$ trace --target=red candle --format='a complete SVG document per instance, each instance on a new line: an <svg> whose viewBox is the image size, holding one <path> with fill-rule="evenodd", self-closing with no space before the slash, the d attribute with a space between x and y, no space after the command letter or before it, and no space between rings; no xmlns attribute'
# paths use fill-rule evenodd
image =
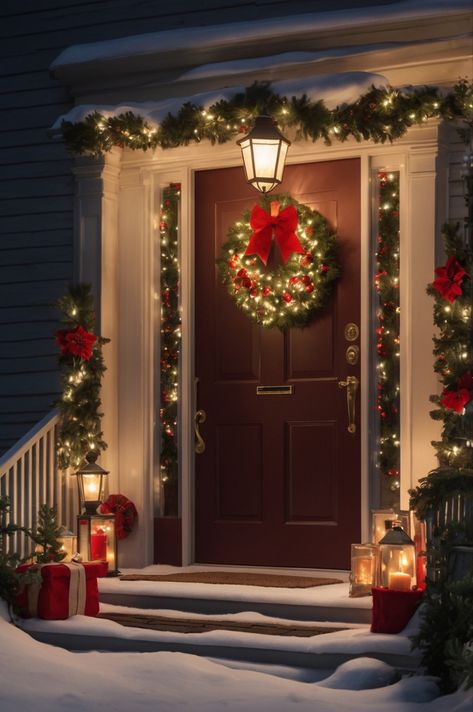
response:
<svg viewBox="0 0 473 712"><path fill-rule="evenodd" d="M107 561L107 538L106 534L103 529L98 529L96 532L91 534L91 560L96 561L98 560L103 561Z"/></svg>

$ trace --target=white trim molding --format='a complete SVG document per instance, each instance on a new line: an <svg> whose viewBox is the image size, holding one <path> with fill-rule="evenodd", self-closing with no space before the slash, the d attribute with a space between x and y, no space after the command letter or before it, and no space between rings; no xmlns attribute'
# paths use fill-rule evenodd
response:
<svg viewBox="0 0 473 712"><path fill-rule="evenodd" d="M138 505L141 526L123 545L122 566L142 566L153 562L153 532L156 462L159 445L158 428L159 301L158 238L160 196L163 187L171 182L181 182L181 212L180 239L182 326L181 419L180 424L182 555L183 565L194 562L193 536L194 468L192 416L195 408L193 390L194 366L194 171L240 165L241 159L236 145L213 146L203 144L149 153L126 151L114 153L110 160L97 165L97 171L78 165L75 172L78 183L77 218L81 275L92 278L101 298L101 321L104 334L114 339L108 347L112 370L105 375L104 409L114 408L113 425L104 420L105 435L114 451L110 460L118 469L112 482ZM407 492L434 464L434 453L430 443L437 435L437 426L429 417L429 395L438 388L432 365L432 303L424 292L435 267L436 187L438 140L438 125L434 121L421 128L414 128L393 146L348 142L329 147L303 142L292 143L290 163L325 161L356 157L361 158L362 196L362 327L364 352L368 355L370 326L371 172L382 167L401 171L401 463L401 505L407 506ZM366 356L362 369L363 384L361 395L363 417L362 466L362 532L365 539L369 533L369 509L374 504L369 477L372 444L369 440L369 364ZM114 204L118 221L109 214ZM115 397L109 391L115 386Z"/></svg>

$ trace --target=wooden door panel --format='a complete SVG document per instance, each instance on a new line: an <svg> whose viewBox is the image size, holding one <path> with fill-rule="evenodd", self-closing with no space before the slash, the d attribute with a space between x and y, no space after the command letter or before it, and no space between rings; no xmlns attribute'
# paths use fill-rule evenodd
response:
<svg viewBox="0 0 473 712"><path fill-rule="evenodd" d="M335 372L334 353L334 321L332 313L324 313L317 321L317 328L293 329L285 333L285 379L292 383L325 377L334 376Z"/></svg>
<svg viewBox="0 0 473 712"><path fill-rule="evenodd" d="M336 524L338 520L337 503L338 484L337 479L337 435L335 422L319 421L286 423L286 522L300 523L305 522L315 523Z"/></svg>
<svg viewBox="0 0 473 712"><path fill-rule="evenodd" d="M196 351L195 373L199 378L198 407L207 410L207 421L201 428L207 448L196 460L196 561L210 563L333 568L349 568L350 543L360 539L360 436L347 434L346 392L338 388L338 381L350 374L359 376L359 368L346 365L344 328L347 322L360 322L360 187L359 160L349 160L287 167L281 190L323 213L338 234L342 274L328 306L305 328L286 331L258 327L239 311L221 283L215 264L230 227L258 201L255 191L245 183L241 168L196 173ZM285 396L258 396L256 386L292 384L294 394ZM356 419L359 428L359 402Z"/></svg>
<svg viewBox="0 0 473 712"><path fill-rule="evenodd" d="M245 424L231 422L217 426L217 490L218 504L216 512L218 520L251 520L262 521L262 423L249 423Z"/></svg>

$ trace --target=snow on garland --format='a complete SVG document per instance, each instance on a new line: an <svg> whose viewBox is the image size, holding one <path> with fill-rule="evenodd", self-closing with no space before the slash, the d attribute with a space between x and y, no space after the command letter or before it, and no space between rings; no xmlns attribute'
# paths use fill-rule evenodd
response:
<svg viewBox="0 0 473 712"><path fill-rule="evenodd" d="M269 82L256 82L229 100L221 100L207 108L187 100L175 115L169 113L159 126L154 126L140 116L130 111L116 116L106 116L96 111L89 114L80 122L63 121L61 128L66 146L74 154L101 155L115 146L137 149L172 148L207 139L213 144L229 142L239 133L249 130L255 117L262 113L270 114L281 128L295 128L296 137L316 141L322 138L327 145L336 140L342 142L353 136L357 141L370 140L376 143L392 142L405 134L409 127L422 124L430 118L473 121L473 84L462 78L449 92L442 95L438 87L426 87L401 89L373 87L355 102L328 109L323 101L312 101L306 95L289 97L279 95L272 90Z"/></svg>
<svg viewBox="0 0 473 712"><path fill-rule="evenodd" d="M111 494L107 500L100 505L99 510L99 514L115 514L115 528L117 539L120 540L127 538L132 531L138 518L138 512L133 502L124 495L120 494Z"/></svg>
<svg viewBox="0 0 473 712"><path fill-rule="evenodd" d="M325 219L321 214L287 195L281 194L270 197L264 196L250 214L249 210L229 229L227 242L222 246L222 255L217 261L222 279L235 303L250 319L267 328L276 326L281 329L304 326L325 306L339 273L336 238ZM271 246L271 234L274 229L275 239L285 263L278 265L272 270L266 266ZM296 219L288 226L286 238L277 223L278 218L290 223L294 214ZM264 229L270 242L262 245ZM265 221L264 214L267 218L266 228L261 226Z"/></svg>

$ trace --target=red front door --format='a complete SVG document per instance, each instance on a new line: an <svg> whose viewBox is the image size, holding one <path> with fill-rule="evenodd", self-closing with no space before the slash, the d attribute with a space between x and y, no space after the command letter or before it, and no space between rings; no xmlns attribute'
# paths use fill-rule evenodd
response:
<svg viewBox="0 0 473 712"><path fill-rule="evenodd" d="M346 324L360 324L360 167L358 159L288 166L280 190L321 212L338 233L342 274L327 308L307 328L282 331L257 327L237 308L221 283L215 262L228 230L257 199L256 192L245 183L242 167L198 172L195 181L196 227L196 340L195 373L198 379L197 407L206 411L207 419L200 429L206 445L204 454L196 455L195 493L196 561L205 563L348 569L351 543L360 541L360 468L359 393L356 405L356 433L348 433L346 390L337 385L349 375L359 376L359 364L348 365L345 350L360 340L348 341L345 335ZM256 388L262 385L293 385L293 395L256 395Z"/></svg>

